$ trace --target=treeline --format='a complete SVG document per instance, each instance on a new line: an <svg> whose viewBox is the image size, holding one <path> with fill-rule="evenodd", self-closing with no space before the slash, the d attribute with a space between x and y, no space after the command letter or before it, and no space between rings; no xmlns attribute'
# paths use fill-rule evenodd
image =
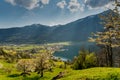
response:
<svg viewBox="0 0 120 80"><path fill-rule="evenodd" d="M83 69L85 69L95 67L112 67L110 66L109 66L107 61L106 52L105 48L100 49L96 52L90 52L90 51L83 48L83 49L80 50L78 56L75 56L72 62L72 68L76 70ZM119 52L120 54L120 49L118 48L117 48L113 50L114 52L114 57L113 55L114 60L112 68L113 67L120 67L120 56Z"/></svg>

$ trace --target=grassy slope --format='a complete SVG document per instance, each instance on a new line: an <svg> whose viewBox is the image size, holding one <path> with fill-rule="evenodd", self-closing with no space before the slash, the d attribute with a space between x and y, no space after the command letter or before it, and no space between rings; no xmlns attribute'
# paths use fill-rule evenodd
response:
<svg viewBox="0 0 120 80"><path fill-rule="evenodd" d="M64 77L64 78L59 79L61 80L120 80L120 68L108 68L102 67L104 68L98 67L94 68L93 68L81 70L72 70L67 73Z"/></svg>
<svg viewBox="0 0 120 80"><path fill-rule="evenodd" d="M43 78L39 78L39 75L33 72L33 73L30 74L32 75L25 77L20 76L18 75L22 72L17 71L15 65L15 63L7 63L3 60L0 60L0 66L2 63L3 67L4 68L0 68L0 80L50 80L60 72L65 70L61 68L58 67L64 63L62 62L58 62L54 63L56 64L56 67L53 68L53 72L46 71L44 74L44 77ZM10 69L11 72L9 72Z"/></svg>
<svg viewBox="0 0 120 80"><path fill-rule="evenodd" d="M13 72L9 74L1 72L3 71L1 69L0 72L0 80L50 80L55 76L61 71L64 71L65 73L64 77L58 80L120 80L120 72L120 68L108 68L102 67L104 68L97 67L95 68L93 68L81 70L73 70L69 68L66 69L54 68L53 72L45 72L45 74L43 78L39 78L37 74L36 73L32 73L31 76L29 76L25 78L24 78L21 76L17 76L17 74L20 74L18 72L14 71ZM7 68L9 66L5 64ZM118 78L119 78L119 79L115 79Z"/></svg>
<svg viewBox="0 0 120 80"><path fill-rule="evenodd" d="M71 68L67 67L67 69L63 69L59 68L60 63L61 64L64 64L60 62L55 63L58 65L58 66L56 66L53 70L53 72L47 72L49 71L45 72L45 73L43 78L39 78L37 74L35 73L33 73L29 76L25 78L21 76L19 76L17 75L21 73L17 71L15 67L15 64L14 63L10 64L11 63L6 63L2 60L0 60L0 63L3 64L4 68L10 70L12 70L11 73L6 73L8 72L2 69L0 69L0 80L50 80L60 72L62 71L66 72L63 74L65 74L63 78L59 79L60 80L120 80L120 72L120 68L111 68L101 67L103 68L99 67L93 68L81 70L72 70ZM116 77L119 78L119 79L115 79Z"/></svg>
<svg viewBox="0 0 120 80"><path fill-rule="evenodd" d="M114 78L112 80L120 80L120 72L120 68L98 68L100 67L96 68L93 68L81 70L73 70L69 68L68 67L65 71L65 69L61 69L57 67L55 67L52 73L50 72L45 72L45 74L43 78L38 79L38 75L36 73L32 73L31 76L29 76L25 78L21 77L23 76L19 76L17 75L21 73L17 71L16 71L15 67L15 63L9 64L11 63L6 63L2 60L0 58L0 63L3 64L4 68L11 70L12 70L11 73L6 73L8 72L2 69L0 69L0 80L50 80L60 72L63 71L65 72L65 76L62 78L58 80L111 80L110 78ZM23 49L21 50L26 49L24 50L28 49L32 49L33 47L34 46L29 46L29 44L26 48L26 45L24 49L24 47L18 49ZM61 64L62 63L57 63L57 65ZM119 79L115 79L117 76ZM37 47L36 45L35 47ZM67 46L67 43L66 44ZM39 46L38 47L39 49Z"/></svg>

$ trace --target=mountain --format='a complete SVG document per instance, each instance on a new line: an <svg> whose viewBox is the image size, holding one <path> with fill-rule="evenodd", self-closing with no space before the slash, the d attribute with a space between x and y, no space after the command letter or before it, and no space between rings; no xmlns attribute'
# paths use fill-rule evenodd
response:
<svg viewBox="0 0 120 80"><path fill-rule="evenodd" d="M105 12L95 15L89 16L82 19L80 19L76 21L69 23L65 25L51 26L53 27L37 24L29 25L24 27L20 27L4 29L0 29L0 43L38 43L53 42L70 41L74 42L87 41L89 36L90 36L92 32L100 31L104 30L101 28L103 28L101 24L100 25L101 19L100 21L99 15L106 13L107 12Z"/></svg>
<svg viewBox="0 0 120 80"><path fill-rule="evenodd" d="M54 32L53 30L51 37L52 35L51 39L55 41L76 41L74 42L78 41L81 42L79 41L84 41L88 40L88 38L91 34L91 32L101 31L102 29L102 25L98 22L100 22L100 20L98 16L99 15L93 15L95 16L90 16L76 21L65 25L60 26L55 29L54 28ZM55 36L52 36L53 35Z"/></svg>

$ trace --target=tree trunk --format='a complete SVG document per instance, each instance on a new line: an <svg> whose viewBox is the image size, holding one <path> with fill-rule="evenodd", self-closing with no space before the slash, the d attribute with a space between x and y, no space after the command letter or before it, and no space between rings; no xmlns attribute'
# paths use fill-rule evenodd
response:
<svg viewBox="0 0 120 80"><path fill-rule="evenodd" d="M107 44L106 49L107 53L106 51L107 57L107 66L110 67L110 55L109 46Z"/></svg>
<svg viewBox="0 0 120 80"><path fill-rule="evenodd" d="M110 67L113 67L113 51L111 45L109 49L110 51Z"/></svg>
<svg viewBox="0 0 120 80"><path fill-rule="evenodd" d="M108 61L107 59L108 67L113 67L113 51L111 46L107 46L106 50L107 48Z"/></svg>
<svg viewBox="0 0 120 80"><path fill-rule="evenodd" d="M43 70L41 70L41 77L43 77Z"/></svg>
<svg viewBox="0 0 120 80"><path fill-rule="evenodd" d="M108 61L108 53L106 49L105 50L105 54L106 66L108 67L109 62Z"/></svg>

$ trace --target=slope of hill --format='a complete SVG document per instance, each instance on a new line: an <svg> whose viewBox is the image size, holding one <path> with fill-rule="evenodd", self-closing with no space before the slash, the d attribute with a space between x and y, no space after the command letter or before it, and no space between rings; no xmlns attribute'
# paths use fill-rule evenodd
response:
<svg viewBox="0 0 120 80"><path fill-rule="evenodd" d="M38 24L34 24L34 25L27 26L20 28L14 28L4 29L0 29L0 42L11 43L37 43L37 41L42 42L47 38L47 36L51 29L50 27Z"/></svg>
<svg viewBox="0 0 120 80"><path fill-rule="evenodd" d="M120 80L120 75L119 77L120 73L120 69L118 68L109 68L105 67L107 68L103 67L95 67L97 68L92 68L81 70L69 70L65 76L66 77L64 77L59 80Z"/></svg>
<svg viewBox="0 0 120 80"><path fill-rule="evenodd" d="M5 66L2 69L1 66L0 67L0 80L53 80L51 79L60 73L60 72L64 72L64 76L58 80L120 80L120 68L116 68L102 67L96 67L87 69L79 70L75 70L71 69L69 65L68 65L66 69L58 67L62 64L65 64L62 62L56 62L56 64L57 66L53 68L53 72L47 71L44 72L44 76L42 78L37 74L35 72L31 72L31 75L29 75L25 77L21 76L20 73L21 73L20 71L16 71L16 67L12 67L15 66L15 63L9 63L5 62L2 60L0 60L0 64L1 65ZM11 73L8 72L11 71Z"/></svg>
<svg viewBox="0 0 120 80"><path fill-rule="evenodd" d="M81 19L78 20L67 24L65 25L60 25L51 27L43 25L37 24L35 24L19 28L0 29L0 43L18 43L16 44L21 43L38 43L53 42L70 41L74 42L87 41L89 36L91 35L91 32L101 31L102 29L100 22L101 22L100 18L99 17L100 14L97 14L97 15L88 16L88 17ZM101 14L106 13L104 12L102 13Z"/></svg>
<svg viewBox="0 0 120 80"><path fill-rule="evenodd" d="M77 20L77 21L64 25L60 26L55 29L54 28L54 32L53 30L51 37L52 35L51 39L54 41L76 41L74 42L78 41L80 42L81 41L87 41L89 36L91 35L91 32L101 31L102 29L101 25L102 26L99 22L100 22L100 20L98 16L99 15L92 15L94 16L89 16L85 18Z"/></svg>

